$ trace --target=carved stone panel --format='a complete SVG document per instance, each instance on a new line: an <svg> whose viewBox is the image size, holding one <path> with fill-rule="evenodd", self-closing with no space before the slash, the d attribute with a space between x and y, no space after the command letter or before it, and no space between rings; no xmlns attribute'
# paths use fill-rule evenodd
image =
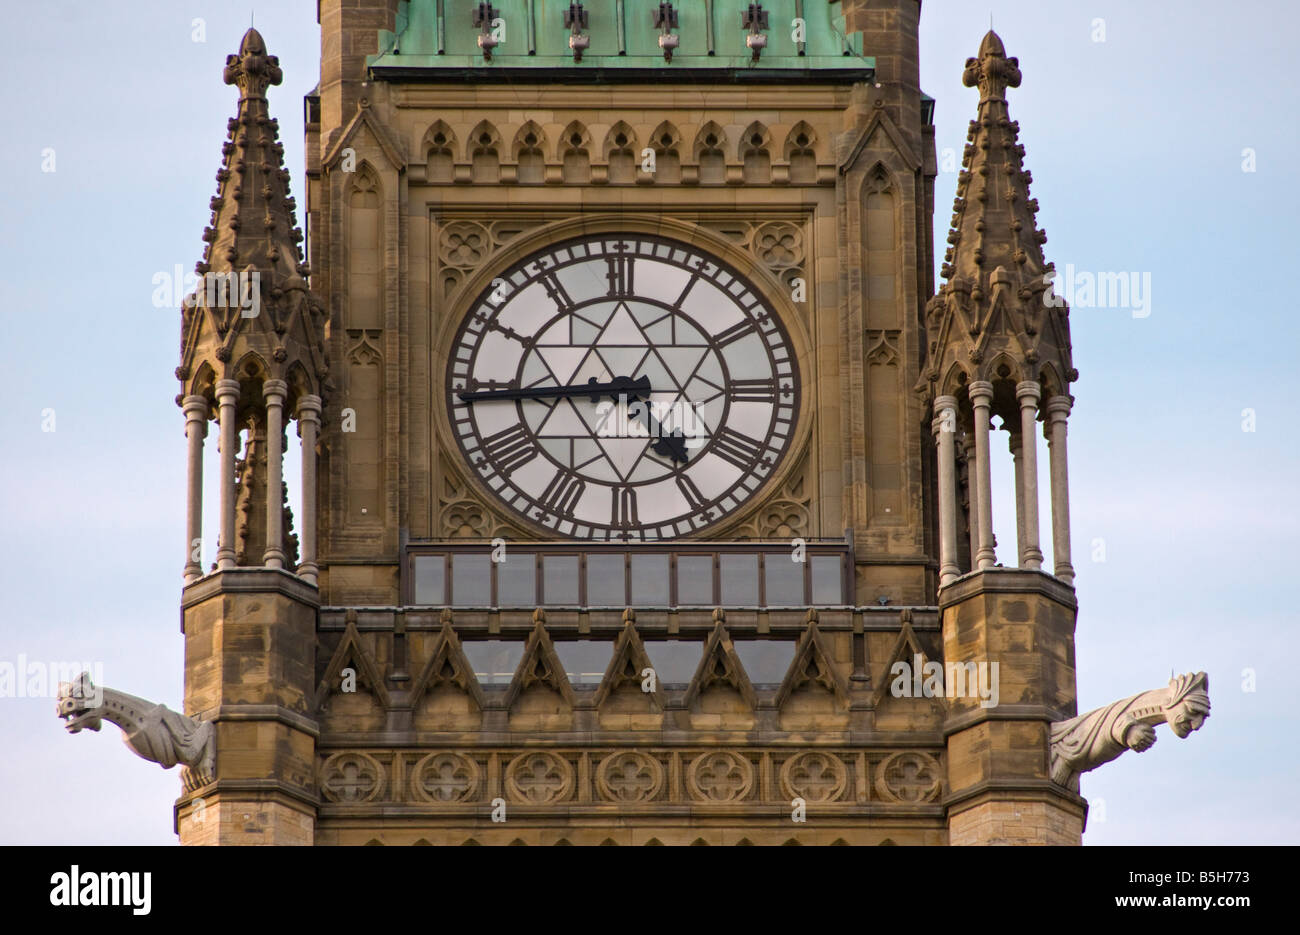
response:
<svg viewBox="0 0 1300 935"><path fill-rule="evenodd" d="M431 754L420 760L412 771L412 789L418 799L438 804L446 804L473 801L477 796L480 780L480 771L473 759L456 753L444 752Z"/></svg>
<svg viewBox="0 0 1300 935"><path fill-rule="evenodd" d="M687 772L687 783L691 799L701 802L719 804L742 801L750 796L754 785L754 769L752 763L741 755L731 751L715 751L700 755L692 761Z"/></svg>
<svg viewBox="0 0 1300 935"><path fill-rule="evenodd" d="M506 788L510 798L514 801L532 805L548 805L568 799L572 794L574 786L574 772L571 764L566 760L552 753L539 751L523 754L512 760L506 770Z"/></svg>

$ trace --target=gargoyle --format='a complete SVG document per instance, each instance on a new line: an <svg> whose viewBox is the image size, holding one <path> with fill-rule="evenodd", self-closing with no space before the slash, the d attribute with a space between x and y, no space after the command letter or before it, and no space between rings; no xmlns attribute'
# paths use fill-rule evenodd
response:
<svg viewBox="0 0 1300 935"><path fill-rule="evenodd" d="M82 673L76 681L60 683L56 713L66 721L65 729L74 734L85 728L98 732L104 719L121 727L126 745L142 758L159 763L165 770L181 762L186 768L183 772L183 783L187 792L192 792L215 779L215 731L212 722L198 721L146 700L108 688L95 687L87 673Z"/></svg>
<svg viewBox="0 0 1300 935"><path fill-rule="evenodd" d="M1166 721L1178 737L1185 738L1193 731L1200 729L1210 712L1207 674L1200 672L1173 677L1168 686L1127 698L1079 716L1052 725L1050 737L1051 773L1053 781L1078 791L1078 775L1118 758L1128 748L1142 753L1156 742L1155 725Z"/></svg>

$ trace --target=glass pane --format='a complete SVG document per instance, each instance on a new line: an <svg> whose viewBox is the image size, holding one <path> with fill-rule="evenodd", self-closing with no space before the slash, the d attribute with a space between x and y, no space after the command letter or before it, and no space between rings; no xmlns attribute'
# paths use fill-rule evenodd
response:
<svg viewBox="0 0 1300 935"><path fill-rule="evenodd" d="M796 645L793 641L749 640L734 642L734 648L752 684L759 685L780 685L793 659Z"/></svg>
<svg viewBox="0 0 1300 935"><path fill-rule="evenodd" d="M445 590L445 555L419 555L413 557L413 604L425 604L440 605L446 603Z"/></svg>
<svg viewBox="0 0 1300 935"><path fill-rule="evenodd" d="M533 607L537 605L536 582L536 557L534 553L521 553L507 552L504 562L497 563L497 573L498 605L505 607Z"/></svg>
<svg viewBox="0 0 1300 935"><path fill-rule="evenodd" d="M831 604L838 605L844 603L842 579L842 561L840 556L812 556L811 561L812 591L812 603L817 604Z"/></svg>
<svg viewBox="0 0 1300 935"><path fill-rule="evenodd" d="M525 645L523 641L509 641L491 640L489 641L466 641L461 645L467 659L474 670L476 679L483 685L504 685L509 683L522 658Z"/></svg>
<svg viewBox="0 0 1300 935"><path fill-rule="evenodd" d="M491 602L491 560L489 554L461 554L452 556L452 597L456 606L488 606Z"/></svg>
<svg viewBox="0 0 1300 935"><path fill-rule="evenodd" d="M757 554L745 555L724 555L720 556L720 571L721 601L724 606L758 606L758 558Z"/></svg>
<svg viewBox="0 0 1300 935"><path fill-rule="evenodd" d="M677 561L677 603L683 606L699 605L710 606L714 605L713 576L713 556L685 556L679 555Z"/></svg>
<svg viewBox="0 0 1300 935"><path fill-rule="evenodd" d="M581 641L558 641L554 644L557 656L564 668L569 682L574 686L589 685L599 685L613 655L614 642L583 640Z"/></svg>
<svg viewBox="0 0 1300 935"><path fill-rule="evenodd" d="M703 654L704 642L687 640L668 640L666 641L646 641L645 648L656 671L657 682L661 685L667 684L682 685L689 683L700 663Z"/></svg>
<svg viewBox="0 0 1300 935"><path fill-rule="evenodd" d="M565 556L544 556L543 561L543 583L545 604L552 605L575 606L579 604L579 556Z"/></svg>
<svg viewBox="0 0 1300 935"><path fill-rule="evenodd" d="M670 600L669 589L669 556L665 554L653 554L649 555L633 554L631 558L631 589L633 605L667 606Z"/></svg>
<svg viewBox="0 0 1300 935"><path fill-rule="evenodd" d="M765 597L767 606L798 606L804 604L804 575L805 563L792 560L792 551L781 553L767 553L764 558Z"/></svg>
<svg viewBox="0 0 1300 935"><path fill-rule="evenodd" d="M622 607L626 606L624 579L625 560L623 554L588 554L587 559L587 594L586 603L590 606L603 606Z"/></svg>

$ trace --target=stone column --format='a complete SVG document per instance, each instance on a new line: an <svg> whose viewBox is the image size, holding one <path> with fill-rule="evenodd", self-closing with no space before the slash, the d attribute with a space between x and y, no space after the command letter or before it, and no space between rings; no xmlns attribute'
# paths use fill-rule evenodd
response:
<svg viewBox="0 0 1300 935"><path fill-rule="evenodd" d="M283 501L282 480L283 458L283 406L288 390L288 384L282 380L268 380L262 385L267 408L266 424L267 464L267 545L263 560L266 567L280 569L284 567L285 555L283 548Z"/></svg>
<svg viewBox="0 0 1300 935"><path fill-rule="evenodd" d="M940 536L940 588L959 577L960 571L956 561L956 481L955 458L956 398L952 396L940 396L935 399L932 429L937 438L939 495L938 500Z"/></svg>
<svg viewBox="0 0 1300 935"><path fill-rule="evenodd" d="M235 451L237 443L236 408L240 393L240 384L237 380L224 379L217 382L215 389L219 406L220 454L220 528L217 558L218 570L224 570L235 567Z"/></svg>
<svg viewBox="0 0 1300 935"><path fill-rule="evenodd" d="M203 395L186 395L182 401L182 407L185 415L188 451L187 464L187 526L186 561L184 568L184 580L187 585L203 575L200 557L202 530L202 481L204 440L207 428L208 401Z"/></svg>
<svg viewBox="0 0 1300 935"><path fill-rule="evenodd" d="M1017 431L1010 432L1009 447L1013 459L1014 471L1015 501L1017 533L1017 546L1018 566L1023 568L1026 548L1024 502L1024 465L1022 456L1023 446L1022 435Z"/></svg>
<svg viewBox="0 0 1300 935"><path fill-rule="evenodd" d="M1017 398L1020 404L1023 472L1023 481L1017 485L1020 498L1019 512L1023 515L1023 543L1020 561L1021 567L1033 570L1041 569L1043 557L1039 542L1038 496L1035 423L1041 391L1039 383L1032 381L1023 381L1017 384Z"/></svg>
<svg viewBox="0 0 1300 935"><path fill-rule="evenodd" d="M1046 402L1047 422L1044 428L1048 439L1049 453L1054 559L1054 575L1067 584L1072 585L1075 573L1071 563L1067 457L1067 419L1072 406L1072 397L1064 395L1050 397Z"/></svg>
<svg viewBox="0 0 1300 935"><path fill-rule="evenodd" d="M316 561L317 523L317 456L316 449L321 409L321 398L315 395L305 395L300 399L298 407L298 429L301 440L302 487L302 524L300 537L301 557L298 574L313 585L318 583L318 567Z"/></svg>
<svg viewBox="0 0 1300 935"><path fill-rule="evenodd" d="M974 488L978 531L978 551L974 561L975 569L982 570L993 567L996 559L993 541L991 510L991 476L989 428L993 386L989 381L975 381L970 384L969 391L974 411L974 427L976 454L976 475Z"/></svg>
<svg viewBox="0 0 1300 935"><path fill-rule="evenodd" d="M963 440L963 449L965 456L965 472L969 549L969 564L968 571L972 571L976 568L975 561L979 546L977 514L977 498L975 492L976 481L975 466L975 442L973 432L966 434Z"/></svg>

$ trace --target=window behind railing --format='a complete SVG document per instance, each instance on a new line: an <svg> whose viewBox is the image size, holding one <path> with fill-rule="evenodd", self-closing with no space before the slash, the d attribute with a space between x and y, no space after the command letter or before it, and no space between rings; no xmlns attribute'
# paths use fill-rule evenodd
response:
<svg viewBox="0 0 1300 935"><path fill-rule="evenodd" d="M851 603L849 585L852 562L849 545L842 540L807 540L795 547L788 543L699 543L645 546L554 544L413 544L408 546L404 588L409 606L430 606L521 608L550 607L773 607L840 606Z"/></svg>

